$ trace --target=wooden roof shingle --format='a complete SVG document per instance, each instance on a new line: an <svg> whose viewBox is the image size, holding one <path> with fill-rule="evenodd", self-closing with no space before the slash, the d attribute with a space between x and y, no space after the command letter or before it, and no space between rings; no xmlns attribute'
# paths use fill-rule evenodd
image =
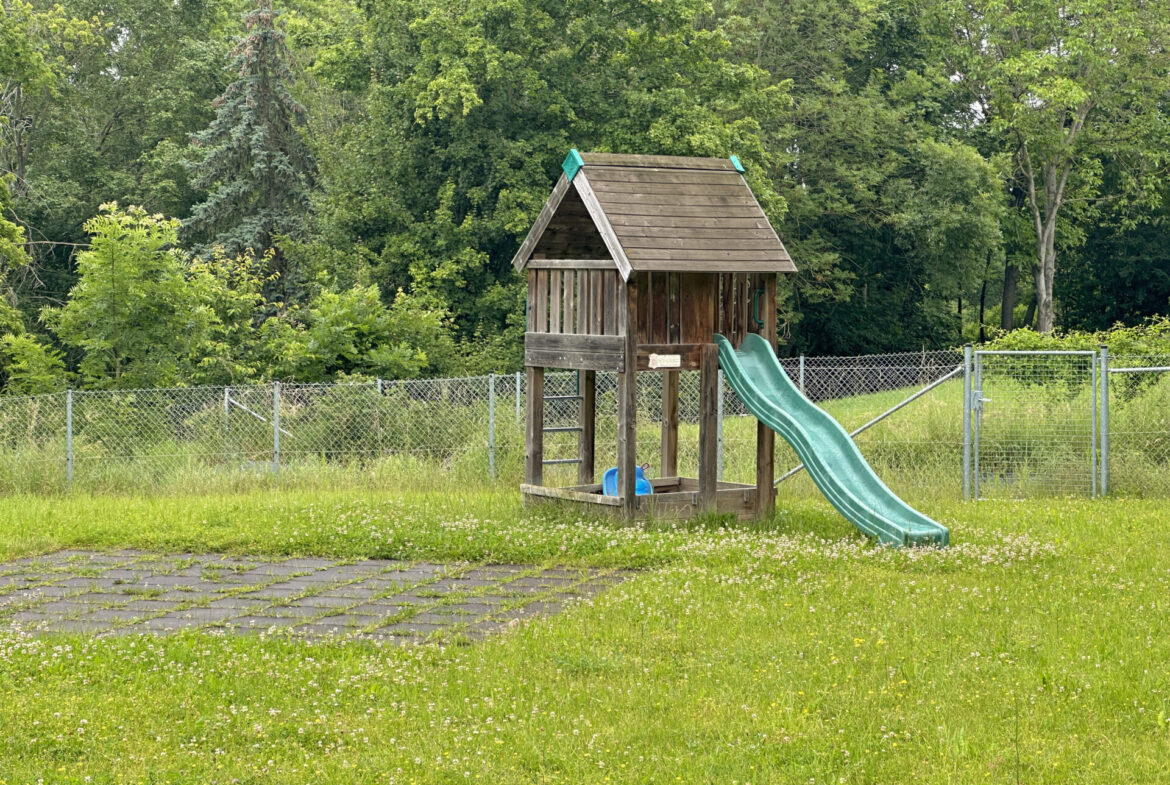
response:
<svg viewBox="0 0 1170 785"><path fill-rule="evenodd" d="M581 249L587 259L597 258L597 251L607 252L625 279L634 271L795 272L795 266L733 159L593 153L580 154L573 150L566 159L562 176L512 262L517 269L523 269L539 249L564 251L557 258L573 259L573 248ZM565 234L582 234L578 246L566 240ZM558 216L564 202L564 215Z"/></svg>

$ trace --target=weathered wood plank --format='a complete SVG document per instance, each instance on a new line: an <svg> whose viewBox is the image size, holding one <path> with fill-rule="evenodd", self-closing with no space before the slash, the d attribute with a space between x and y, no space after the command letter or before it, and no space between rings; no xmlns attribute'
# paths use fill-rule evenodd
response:
<svg viewBox="0 0 1170 785"><path fill-rule="evenodd" d="M557 334L562 331L561 308L563 301L563 279L562 272L558 269L548 270L550 299L549 308L549 333Z"/></svg>
<svg viewBox="0 0 1170 785"><path fill-rule="evenodd" d="M577 272L571 269L563 271L563 283L562 290L563 298L562 313L564 333L571 334L576 332L576 316L575 312L576 294L576 280Z"/></svg>
<svg viewBox="0 0 1170 785"><path fill-rule="evenodd" d="M618 319L618 273L607 273L602 273L604 286L604 334L609 335L618 335L617 323Z"/></svg>
<svg viewBox="0 0 1170 785"><path fill-rule="evenodd" d="M581 153L582 159L586 166L608 166L626 168L644 168L737 171L729 159L723 158L710 158L656 155L636 155L601 153Z"/></svg>
<svg viewBox="0 0 1170 785"><path fill-rule="evenodd" d="M570 181L562 174L558 179L549 197L512 260L512 264L517 270L521 269L536 245L569 189Z"/></svg>
<svg viewBox="0 0 1170 785"><path fill-rule="evenodd" d="M594 371L587 370L579 373L578 380L578 389L581 396L578 422L581 429L578 434L578 481L583 484L592 483L595 478L595 424L596 402L596 375Z"/></svg>
<svg viewBox="0 0 1170 785"><path fill-rule="evenodd" d="M740 303L739 322L736 327L738 336L741 342L750 331L749 327L752 313L752 301L751 274L744 274L737 277L737 283L739 290L737 297Z"/></svg>
<svg viewBox="0 0 1170 785"><path fill-rule="evenodd" d="M774 511L775 506L774 467L774 457L775 433L761 422L757 422L756 481L755 512L759 518L770 516ZM777 284L776 275L766 275L763 282L765 293L761 307L763 311L764 326L758 330L760 335L766 339L774 352L777 336L776 289Z"/></svg>
<svg viewBox="0 0 1170 785"><path fill-rule="evenodd" d="M536 309L535 305L536 297L536 270L528 270L527 275L526 325L527 331L531 332L535 331Z"/></svg>
<svg viewBox="0 0 1170 785"><path fill-rule="evenodd" d="M743 340L743 326L744 322L742 314L744 305L742 297L743 288L742 284L743 274L734 274L731 279L731 299L732 307L731 320L726 334L733 347L738 348Z"/></svg>
<svg viewBox="0 0 1170 785"><path fill-rule="evenodd" d="M527 395L526 400L526 438L525 461L525 482L531 485L540 486L543 482L543 442L544 420L544 368L528 366L526 370Z"/></svg>
<svg viewBox="0 0 1170 785"><path fill-rule="evenodd" d="M679 381L680 375L678 371L667 371L662 374L661 441L660 474L664 476L676 476L678 464L678 426L679 404Z"/></svg>
<svg viewBox="0 0 1170 785"><path fill-rule="evenodd" d="M667 273L648 273L648 279L652 288L651 295L651 326L650 341L654 343L665 344L669 339L668 327L669 313L668 304L669 290Z"/></svg>
<svg viewBox="0 0 1170 785"><path fill-rule="evenodd" d="M716 346L712 343L702 346L700 377L699 446L699 504L702 511L708 512L716 510L717 471L718 467L718 428L717 407L718 385L718 363Z"/></svg>
<svg viewBox="0 0 1170 785"><path fill-rule="evenodd" d="M582 270L615 270L616 268L612 260L581 259L534 259L529 260L527 268L531 270L539 269Z"/></svg>
<svg viewBox="0 0 1170 785"><path fill-rule="evenodd" d="M602 277L604 273L599 271L591 271L589 275L590 295L590 303L591 309L589 314L590 324L589 334L604 335L604 301Z"/></svg>
<svg viewBox="0 0 1170 785"><path fill-rule="evenodd" d="M620 336L560 334L530 332L525 334L525 348L549 351L573 351L589 353L621 353L624 349L624 343Z"/></svg>
<svg viewBox="0 0 1170 785"><path fill-rule="evenodd" d="M738 251L742 250L757 251L775 251L777 256L787 259L787 252L772 238L750 238L736 237L728 238L706 237L644 237L632 235L622 235L622 241L628 255L636 253L636 249L659 249L669 251Z"/></svg>
<svg viewBox="0 0 1170 785"><path fill-rule="evenodd" d="M636 335L637 343L646 342L651 330L649 320L651 315L650 300L650 288L648 282L649 274L636 274L630 278L637 281L637 307L638 321L636 329Z"/></svg>
<svg viewBox="0 0 1170 785"><path fill-rule="evenodd" d="M715 273L688 273L680 275L681 322L680 341L684 343L712 343L715 330L714 319L716 311L715 296L718 284Z"/></svg>
<svg viewBox="0 0 1170 785"><path fill-rule="evenodd" d="M627 230L622 227L650 227L666 229L674 228L712 230L716 228L730 230L757 229L766 229L771 226L762 213L736 217L714 216L709 211L691 215L642 214L627 212L610 214L611 224L619 234Z"/></svg>
<svg viewBox="0 0 1170 785"><path fill-rule="evenodd" d="M602 206L583 172L579 172L574 181L574 187L589 211L598 232L602 238L623 279L628 278L632 270L628 258L609 221L605 210Z"/></svg>
<svg viewBox="0 0 1170 785"><path fill-rule="evenodd" d="M761 261L790 262L785 250L780 249L760 250L719 250L715 249L695 250L644 248L632 247L627 251L629 260L636 263L643 260L702 261L717 263L721 261Z"/></svg>
<svg viewBox="0 0 1170 785"><path fill-rule="evenodd" d="M620 209L614 209L606 215L614 221L621 216L645 216L659 218L677 217L682 218L697 218L706 220L709 224L722 223L729 220L742 220L767 221L759 205L688 205L666 204L625 203Z"/></svg>
<svg viewBox="0 0 1170 785"><path fill-rule="evenodd" d="M625 369L625 344L619 336L610 336L539 333L525 333L525 364L550 368L612 371L616 372Z"/></svg>
<svg viewBox="0 0 1170 785"><path fill-rule="evenodd" d="M667 309L668 316L667 323L667 343L679 343L681 339L681 321L683 317L681 309L680 275L676 272L670 272L667 277L668 282Z"/></svg>
<svg viewBox="0 0 1170 785"><path fill-rule="evenodd" d="M731 181L723 182L693 183L629 182L610 180L595 180L591 180L594 190L603 202L612 194L671 195L697 195L706 194L710 195L743 196L755 201L754 197L744 183Z"/></svg>
<svg viewBox="0 0 1170 785"><path fill-rule="evenodd" d="M736 171L657 169L610 167L595 167L589 171L589 177L595 184L600 181L628 183L665 183L688 184L696 183L735 184L742 188L746 186L741 175Z"/></svg>
<svg viewBox="0 0 1170 785"><path fill-rule="evenodd" d="M527 495L550 499L588 503L611 507L620 507L620 502L617 498L605 496L597 493L589 493L567 488L552 488L534 484L521 484L521 493Z"/></svg>
<svg viewBox="0 0 1170 785"><path fill-rule="evenodd" d="M620 372L626 367L623 354L583 352L568 350L546 350L525 348L524 363L528 365L546 368L572 370L587 370L609 372Z"/></svg>
<svg viewBox="0 0 1170 785"><path fill-rule="evenodd" d="M767 227L727 228L720 226L704 226L694 227L631 225L615 225L615 230L624 244L638 238L692 239L699 240L769 240L774 246L776 241L773 231ZM529 268L537 263L534 259L529 261Z"/></svg>
<svg viewBox="0 0 1170 785"><path fill-rule="evenodd" d="M791 261L739 261L717 260L682 260L659 259L655 260L637 260L635 269L638 271L717 272L758 273L794 272L796 268Z"/></svg>
<svg viewBox="0 0 1170 785"><path fill-rule="evenodd" d="M582 271L577 276L576 284L577 316L577 334L589 334L589 314L591 309L589 280L590 272Z"/></svg>
<svg viewBox="0 0 1170 785"><path fill-rule="evenodd" d="M535 320L533 330L535 332L548 332L548 270L535 270L535 277L534 316Z"/></svg>
<svg viewBox="0 0 1170 785"><path fill-rule="evenodd" d="M732 333L732 326L734 319L734 275L729 273L719 275L719 306L720 310L718 324L718 333L730 337Z"/></svg>
<svg viewBox="0 0 1170 785"><path fill-rule="evenodd" d="M750 195L697 193L628 193L608 191L596 194L600 203L605 209L620 212L625 211L625 204L656 205L706 206L749 207L759 209L755 198Z"/></svg>
<svg viewBox="0 0 1170 785"><path fill-rule="evenodd" d="M618 448L617 455L619 494L623 513L631 517L636 509L636 472L637 371L632 362L626 364L624 371L619 373L617 385L618 409ZM632 358L636 355L634 331L631 327L636 323L636 295L627 283L618 290L618 311L617 330L624 342L626 356Z"/></svg>

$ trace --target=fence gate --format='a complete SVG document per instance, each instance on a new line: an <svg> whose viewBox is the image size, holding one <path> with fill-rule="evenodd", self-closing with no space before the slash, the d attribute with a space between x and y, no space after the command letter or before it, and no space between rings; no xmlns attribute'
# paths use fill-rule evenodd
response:
<svg viewBox="0 0 1170 785"><path fill-rule="evenodd" d="M965 389L963 459L964 498L1018 498L1058 495L1098 495L1099 415L1098 352L1091 351L973 351L968 348L965 354Z"/></svg>

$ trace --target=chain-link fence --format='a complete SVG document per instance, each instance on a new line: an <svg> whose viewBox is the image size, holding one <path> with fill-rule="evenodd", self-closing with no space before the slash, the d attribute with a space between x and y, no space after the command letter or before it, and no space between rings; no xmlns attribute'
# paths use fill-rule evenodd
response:
<svg viewBox="0 0 1170 785"><path fill-rule="evenodd" d="M974 351L971 366L971 432L969 442L970 494L977 498L1014 498L1057 495L1096 495L1099 478L1098 423L1099 408L1098 351L1048 351L1022 352Z"/></svg>
<svg viewBox="0 0 1170 785"><path fill-rule="evenodd" d="M1170 355L1156 356L1113 355L1108 357L1103 410L1107 415L1103 428L1105 438L1102 455L1106 462L1105 475L1108 479L1108 492L1134 496L1150 495L1157 496L1170 495Z"/></svg>
<svg viewBox="0 0 1170 785"><path fill-rule="evenodd" d="M331 384L277 384L118 391L78 391L47 395L0 398L0 492L45 492L71 487L96 491L126 491L231 489L278 482L285 486L361 481L414 486L432 475L478 481L519 482L524 450L524 376L508 374L464 378ZM977 353L969 371L979 398L969 410L972 433L964 434L965 395L962 351L939 351L855 357L783 359L792 380L851 432L865 457L896 493L960 498L965 477L977 484L976 497L1093 493L1109 458L1110 491L1129 494L1167 493L1170 487L1170 374L1170 357L1112 358L1106 385L1098 385L1098 355L1018 356ZM546 374L545 457L545 481L554 486L575 484L580 394L576 372ZM753 482L757 423L726 382L720 387L720 476L732 481ZM662 408L662 375L638 374L638 461L659 473ZM698 372L680 372L678 472L697 476L699 393ZM599 472L616 462L616 376L598 372L596 400L596 464ZM797 473L781 485L782 495L816 492L805 473ZM782 440L777 440L777 477L800 462ZM1097 411L1111 413L1111 447L1104 451L1105 425ZM932 388L901 409L898 405L932 383ZM964 466L965 444L972 453Z"/></svg>

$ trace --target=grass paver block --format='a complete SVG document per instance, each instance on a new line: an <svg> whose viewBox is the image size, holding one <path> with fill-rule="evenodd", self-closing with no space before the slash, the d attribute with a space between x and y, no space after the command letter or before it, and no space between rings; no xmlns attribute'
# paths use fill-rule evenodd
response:
<svg viewBox="0 0 1170 785"><path fill-rule="evenodd" d="M545 570L533 575L533 567L522 565L485 565L462 572L460 564L416 563L384 559L345 563L330 559L307 557L280 560L193 554L156 554L126 550L109 552L72 550L0 563L0 624L37 632L104 635L157 634L196 628L211 634L259 634L284 629L309 641L329 636L397 645L425 639L441 630L466 631L472 639L512 627L514 619L555 612L563 604L551 598L506 612L500 609L530 593L569 597L601 590L625 577L582 569ZM407 610L422 611L402 620Z"/></svg>

